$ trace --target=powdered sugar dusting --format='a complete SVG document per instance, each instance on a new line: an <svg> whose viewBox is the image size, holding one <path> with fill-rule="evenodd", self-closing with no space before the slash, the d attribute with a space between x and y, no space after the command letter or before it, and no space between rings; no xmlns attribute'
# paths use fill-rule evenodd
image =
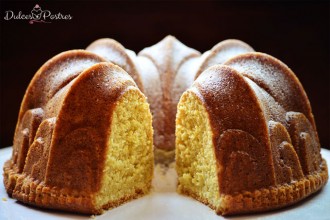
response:
<svg viewBox="0 0 330 220"><path fill-rule="evenodd" d="M200 65L200 67L197 73L196 72L196 77L198 77L203 71L212 66L218 64L222 64L228 60L238 55L254 51L250 46L241 41L237 40L224 40L213 47L210 51L206 51L202 56L202 60L203 60Z"/></svg>
<svg viewBox="0 0 330 220"><path fill-rule="evenodd" d="M182 62L187 57L192 55L199 56L200 54L199 52L193 49L186 46L179 41L175 38L171 36L168 36L158 43L150 47L145 48L138 54L142 56L147 56L157 63L156 64L159 69L160 74L165 74L165 72L171 72L172 74L176 74L177 70Z"/></svg>
<svg viewBox="0 0 330 220"><path fill-rule="evenodd" d="M227 65L240 72L244 76L249 78L273 97L275 101L279 103L286 111L302 112L311 122L313 125L313 117L311 113L311 109L306 95L300 83L292 71L287 66L277 59L265 54L259 53L251 53L235 57L224 64Z"/></svg>
<svg viewBox="0 0 330 220"><path fill-rule="evenodd" d="M214 55L208 60L207 67L217 64L222 64L228 60L236 56L244 53L251 52L251 50L247 50L246 48L236 46L232 46L234 47L225 48L217 52L211 55Z"/></svg>
<svg viewBox="0 0 330 220"><path fill-rule="evenodd" d="M133 68L135 68L128 64L130 64L129 59L130 58L128 54L133 57L136 54L132 51L130 51L120 48L122 47L116 46L112 46L110 43L109 45L105 44L100 44L86 49L93 52L107 60L119 66L134 77L134 72Z"/></svg>
<svg viewBox="0 0 330 220"><path fill-rule="evenodd" d="M179 100L184 91L192 85L195 79L196 69L197 71L203 58L201 57L195 57L197 58L192 58L187 61L181 65L177 73L173 83L172 94L173 99L176 104Z"/></svg>
<svg viewBox="0 0 330 220"><path fill-rule="evenodd" d="M262 106L265 113L266 120L269 121L276 121L285 124L285 118L286 112L280 104L276 102L276 100L263 89L251 80L249 78L245 78L246 80L254 91L258 98Z"/></svg>

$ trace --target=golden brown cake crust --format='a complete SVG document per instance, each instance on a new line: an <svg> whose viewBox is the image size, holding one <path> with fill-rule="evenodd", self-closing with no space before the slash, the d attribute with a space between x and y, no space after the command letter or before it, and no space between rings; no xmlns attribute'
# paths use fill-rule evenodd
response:
<svg viewBox="0 0 330 220"><path fill-rule="evenodd" d="M103 59L91 53L83 51L68 51L57 56L49 61L37 72L28 89L22 105L18 124L14 144L13 158L4 165L4 182L8 194L21 201L43 207L92 214L101 212L101 210L95 210L93 202L94 194L99 190L102 172L105 159L105 152L109 138L112 113L118 99L128 90L137 87L131 77L119 67L110 63L102 62ZM29 145L30 135L28 129L34 126L36 120L41 122L31 145ZM23 152L15 149L21 149L21 142L28 149ZM53 77L57 77L56 72L62 70L61 75L56 81ZM39 103L32 99L35 95L39 95ZM111 207L120 201L106 205ZM15 158L22 158L19 164ZM53 84L61 86L58 90ZM20 154L28 154L23 158ZM29 108L35 111L32 114ZM122 202L128 198L122 198Z"/></svg>
<svg viewBox="0 0 330 220"><path fill-rule="evenodd" d="M203 104L207 111L213 135L213 143L216 159L217 173L220 196L220 207L213 207L208 201L181 187L180 192L191 196L210 206L222 215L270 210L292 204L315 192L325 185L328 179L328 172L326 162L321 158L319 141L316 132L314 119L308 99L300 83L290 69L278 60L268 55L260 53L249 53L235 57L222 65L214 65L202 73L187 92L194 94Z"/></svg>
<svg viewBox="0 0 330 220"><path fill-rule="evenodd" d="M141 191L137 192L132 196L127 196L122 198L117 201L113 201L109 203L98 209L95 209L93 202L93 195L91 194L81 195L75 191L67 189L59 189L56 187L50 187L45 185L44 183L34 179L24 174L19 174L9 167L13 166L12 165L10 160L5 163L4 168L4 184L9 188L6 188L8 193L18 200L28 204L33 205L44 208L58 210L62 210L86 214L102 214L105 210L116 207L124 203L129 201L140 197L145 194Z"/></svg>
<svg viewBox="0 0 330 220"><path fill-rule="evenodd" d="M63 94L68 86L65 86L80 74L84 70L88 67L94 64L105 61L104 59L94 54L79 50L73 50L73 51L61 53L48 61L39 69L31 81L24 96L21 106L15 131L13 147L13 155L12 155L14 163L20 164L20 172L22 171L25 161L27 150L32 143L37 129L44 118L49 118L53 117L58 113L60 104L63 99ZM65 74L57 74L62 71ZM72 68L73 65L76 68Z"/></svg>
<svg viewBox="0 0 330 220"><path fill-rule="evenodd" d="M279 60L269 55L262 53L254 52L240 55L233 58L223 64L226 65L238 71L245 77L253 81L261 88L271 95L286 111L300 112L306 116L314 128L316 128L309 100L299 80L289 67L287 66Z"/></svg>
<svg viewBox="0 0 330 220"><path fill-rule="evenodd" d="M229 215L258 212L272 210L291 205L300 201L321 189L328 181L328 168L325 160L322 160L321 171L307 176L297 181L287 184L279 185L275 187L264 188L252 191L236 192L232 194L220 194L221 205L218 210L206 200L187 190L180 191L180 193L190 196L203 203L213 209L216 210L217 214L224 215Z"/></svg>
<svg viewBox="0 0 330 220"><path fill-rule="evenodd" d="M208 113L213 135L213 141L215 148L215 153L219 166L219 187L221 193L230 194L237 191L243 190L252 190L260 188L264 188L275 184L274 168L272 162L270 144L268 138L268 126L264 116L261 104L250 87L244 79L242 75L227 66L220 65L212 67L203 73L195 82L192 90L205 104ZM242 179L248 180L250 181L242 181Z"/></svg>

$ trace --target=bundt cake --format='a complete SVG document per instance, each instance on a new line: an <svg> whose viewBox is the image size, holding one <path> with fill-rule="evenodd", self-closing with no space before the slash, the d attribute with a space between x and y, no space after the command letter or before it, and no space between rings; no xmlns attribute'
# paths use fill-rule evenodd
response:
<svg viewBox="0 0 330 220"><path fill-rule="evenodd" d="M320 146L314 120L308 99L299 81L289 68L271 56L255 52L249 45L237 40L225 40L203 54L184 45L173 37L169 36L160 42L143 50L137 55L112 39L100 39L89 45L86 50L75 50L61 53L44 64L33 78L27 90L22 103L15 132L12 158L4 164L4 182L8 194L21 201L42 207L92 214L96 214L147 193L150 190L155 152L156 162L168 164L176 158L176 168L178 175L178 192L193 197L215 209L218 214L233 214L274 209L294 203L315 192L325 184L328 178L327 167L320 154Z"/></svg>
<svg viewBox="0 0 330 220"><path fill-rule="evenodd" d="M195 78L208 67L215 64L221 64L230 58L240 54L254 51L250 46L238 40L226 40L213 47L212 50L206 52L202 55L197 51L186 46L172 36L168 36L161 41L153 46L143 49L137 56L134 52L126 49L119 43L112 39L100 39L95 41L87 47L87 50L97 54L107 60L121 67L133 77L142 92L144 92L148 99L153 117L155 156L157 161L164 163L170 162L174 160L175 138L175 119L178 102L182 94L193 82Z"/></svg>
<svg viewBox="0 0 330 220"><path fill-rule="evenodd" d="M138 88L133 80L124 70L94 54L83 50L74 50L59 54L44 64L34 76L25 94L21 107L15 134L12 158L4 164L4 183L8 194L21 201L41 207L91 214L99 214L105 209L109 209L146 193L150 190L153 171L153 141L152 118L146 98Z"/></svg>
<svg viewBox="0 0 330 220"><path fill-rule="evenodd" d="M223 215L270 210L292 204L315 192L325 185L328 179L327 165L320 155L320 146L314 120L309 101L300 83L292 71L284 64L278 60L266 54L252 52L237 56L227 61L222 65L215 65L203 71L193 84L182 96L178 105L178 110L176 120L176 167L178 175L178 192L192 197L208 205L218 213Z"/></svg>

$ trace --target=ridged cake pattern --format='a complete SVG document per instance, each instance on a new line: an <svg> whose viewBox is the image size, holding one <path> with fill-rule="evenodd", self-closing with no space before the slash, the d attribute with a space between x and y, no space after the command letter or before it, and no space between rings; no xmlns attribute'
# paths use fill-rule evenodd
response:
<svg viewBox="0 0 330 220"><path fill-rule="evenodd" d="M101 210L95 210L92 198L95 192L99 190L102 178L102 168L106 157L105 152L108 144L109 128L115 103L122 94L132 88L137 88L137 86L129 75L119 67L108 62L97 55L83 50L73 50L59 54L45 63L34 76L27 90L21 105L14 141L12 159L7 161L4 167L4 181L8 194L24 202L44 207L87 213L99 213Z"/></svg>
<svg viewBox="0 0 330 220"><path fill-rule="evenodd" d="M207 110L213 134L214 151L215 153L221 205L220 207L214 207L205 200L183 189L183 193L190 195L209 205L221 214L231 214L273 209L294 203L315 192L327 182L328 174L326 163L321 157L320 146L309 101L298 79L288 67L280 61L263 53L252 52L239 55L227 61L222 65L214 65L203 72L188 91L194 93L204 104Z"/></svg>

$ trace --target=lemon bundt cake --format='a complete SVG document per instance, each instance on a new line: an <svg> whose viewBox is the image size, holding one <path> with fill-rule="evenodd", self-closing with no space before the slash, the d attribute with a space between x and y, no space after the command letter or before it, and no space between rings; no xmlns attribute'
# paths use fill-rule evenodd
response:
<svg viewBox="0 0 330 220"><path fill-rule="evenodd" d="M227 61L222 65L215 65L202 72L194 83L182 96L179 103L176 121L176 167L178 175L178 192L192 197L208 205L218 213L224 215L269 210L292 204L315 192L325 185L328 179L327 165L320 155L320 146L312 112L308 99L300 83L292 71L284 64L278 60L266 54L252 52L237 56Z"/></svg>
<svg viewBox="0 0 330 220"><path fill-rule="evenodd" d="M15 134L12 158L4 164L4 183L8 194L21 201L41 207L71 211L90 214L99 214L105 209L109 209L146 193L150 190L153 170L153 142L152 117L145 97L138 88L132 78L123 70L117 66L107 62L95 54L81 50L74 50L59 54L44 64L35 75L26 92L21 107Z"/></svg>
<svg viewBox="0 0 330 220"><path fill-rule="evenodd" d="M320 146L310 105L302 86L291 70L278 60L267 55L255 52L249 45L237 40L225 40L203 54L183 44L170 35L160 42L143 50L137 55L112 39L100 39L89 45L86 50L76 50L65 52L53 58L41 67L32 80L23 99L15 133L12 158L4 164L4 182L8 194L21 201L42 207L86 213L96 214L147 193L151 186L154 152L157 162L168 163L174 160L175 152L178 175L178 192L191 196L210 206L220 215L268 210L291 204L300 200L321 188L328 180L327 167L320 154Z"/></svg>
<svg viewBox="0 0 330 220"><path fill-rule="evenodd" d="M240 54L254 51L250 46L238 40L226 40L213 47L212 50L206 52L202 55L197 51L184 45L174 37L168 36L161 41L153 46L144 49L137 55L132 51L126 49L119 43L112 39L100 39L95 41L85 49L99 55L105 59L121 67L132 76L141 90L148 98L153 118L155 156L157 161L163 162L167 163L174 160L175 138L175 118L177 109L177 105L181 95L193 82L196 77L208 67L215 64L221 64L230 58Z"/></svg>

